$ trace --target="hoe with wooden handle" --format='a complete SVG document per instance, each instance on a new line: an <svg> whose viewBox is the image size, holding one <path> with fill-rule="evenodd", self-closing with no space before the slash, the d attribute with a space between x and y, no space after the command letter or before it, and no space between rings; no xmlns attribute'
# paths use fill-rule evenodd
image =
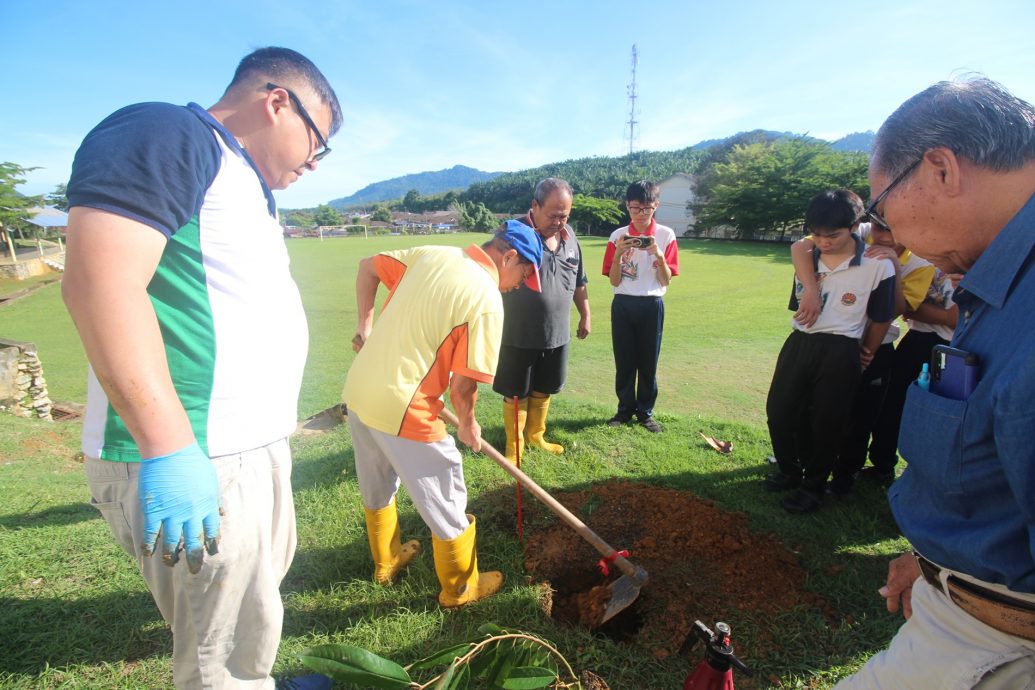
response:
<svg viewBox="0 0 1035 690"><path fill-rule="evenodd" d="M481 451L499 465L597 550L609 560L614 562L624 574L608 586L610 597L600 622L605 622L632 604L639 595L641 588L648 582L648 575L646 571L630 562L619 554L579 519L494 448L483 439L481 443ZM443 408L439 415L443 420L454 427L458 427L458 419L449 409Z"/></svg>

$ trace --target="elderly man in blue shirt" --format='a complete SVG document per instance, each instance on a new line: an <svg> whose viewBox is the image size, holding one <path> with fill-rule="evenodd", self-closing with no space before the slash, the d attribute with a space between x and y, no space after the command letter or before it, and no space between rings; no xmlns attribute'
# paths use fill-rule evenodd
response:
<svg viewBox="0 0 1035 690"><path fill-rule="evenodd" d="M858 673L836 686L843 689L1030 688L1035 680L1035 399L1035 108L986 78L938 83L908 100L880 127L868 175L875 198L867 209L870 221L892 229L896 240L947 272L965 274L954 294L960 317L951 345L977 357L979 380L966 395L942 395L913 384L903 414L899 448L909 467L888 492L895 519L915 551L891 562L887 582L881 590L890 612L902 610L906 620L888 648L871 658Z"/></svg>

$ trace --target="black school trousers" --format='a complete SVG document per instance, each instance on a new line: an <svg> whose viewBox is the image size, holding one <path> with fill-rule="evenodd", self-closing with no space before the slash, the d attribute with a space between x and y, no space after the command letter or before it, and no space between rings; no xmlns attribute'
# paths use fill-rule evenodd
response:
<svg viewBox="0 0 1035 690"><path fill-rule="evenodd" d="M817 494L822 493L846 434L860 374L859 342L855 338L827 333L809 334L795 329L787 339L778 357L766 404L767 420L774 454L781 473L802 479L802 488Z"/></svg>
<svg viewBox="0 0 1035 690"><path fill-rule="evenodd" d="M891 368L889 386L880 415L877 420L869 450L870 461L874 467L884 472L893 472L898 460L897 451L902 414L909 386L917 377L924 363L930 361L931 352L934 346L940 344L947 345L948 342L935 333L909 330L896 347Z"/></svg>
<svg viewBox="0 0 1035 690"><path fill-rule="evenodd" d="M658 394L657 373L665 315L662 298L655 296L635 296L616 294L611 305L612 341L616 372L615 388L618 401L617 416L630 418L634 415L641 421L652 416Z"/></svg>
<svg viewBox="0 0 1035 690"><path fill-rule="evenodd" d="M850 486L856 473L865 465L868 449L870 445L871 435L876 439L878 422L886 403L887 393L889 389L895 354L894 344L886 343L878 347L870 364L862 373L859 381L846 437L832 472L835 481L840 482L842 486Z"/></svg>

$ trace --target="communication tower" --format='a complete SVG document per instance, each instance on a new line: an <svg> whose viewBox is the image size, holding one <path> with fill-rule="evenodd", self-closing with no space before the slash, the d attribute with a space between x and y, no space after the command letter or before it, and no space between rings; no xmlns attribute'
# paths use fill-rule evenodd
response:
<svg viewBox="0 0 1035 690"><path fill-rule="evenodd" d="M634 144L636 137L636 127L638 123L636 119L636 104L637 96L636 75L638 56L637 46L633 43L631 55L631 81L627 88L629 103L629 118L627 122L629 147L629 153L632 154L634 150Z"/></svg>

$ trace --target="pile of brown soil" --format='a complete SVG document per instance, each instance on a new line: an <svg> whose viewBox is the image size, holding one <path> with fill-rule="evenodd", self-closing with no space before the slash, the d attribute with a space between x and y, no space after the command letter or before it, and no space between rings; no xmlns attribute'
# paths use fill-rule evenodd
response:
<svg viewBox="0 0 1035 690"><path fill-rule="evenodd" d="M806 574L790 551L775 536L752 533L745 515L724 511L689 492L624 482L608 482L583 491L554 495L563 504L616 550L628 549L630 561L646 570L650 578L633 605L601 626L599 620L610 593L605 586L621 575L613 565L606 579L598 569L599 553L563 522L545 520L549 509L533 502L526 511L525 568L535 578L548 582L552 591L551 614L559 622L593 628L621 642L645 645L658 660L677 653L697 618L710 628L719 620L731 623L735 643L738 619L758 621L801 605L830 612L829 604L819 596L804 589ZM753 649L746 656L758 660L765 650ZM696 647L695 658L703 658L703 648Z"/></svg>

